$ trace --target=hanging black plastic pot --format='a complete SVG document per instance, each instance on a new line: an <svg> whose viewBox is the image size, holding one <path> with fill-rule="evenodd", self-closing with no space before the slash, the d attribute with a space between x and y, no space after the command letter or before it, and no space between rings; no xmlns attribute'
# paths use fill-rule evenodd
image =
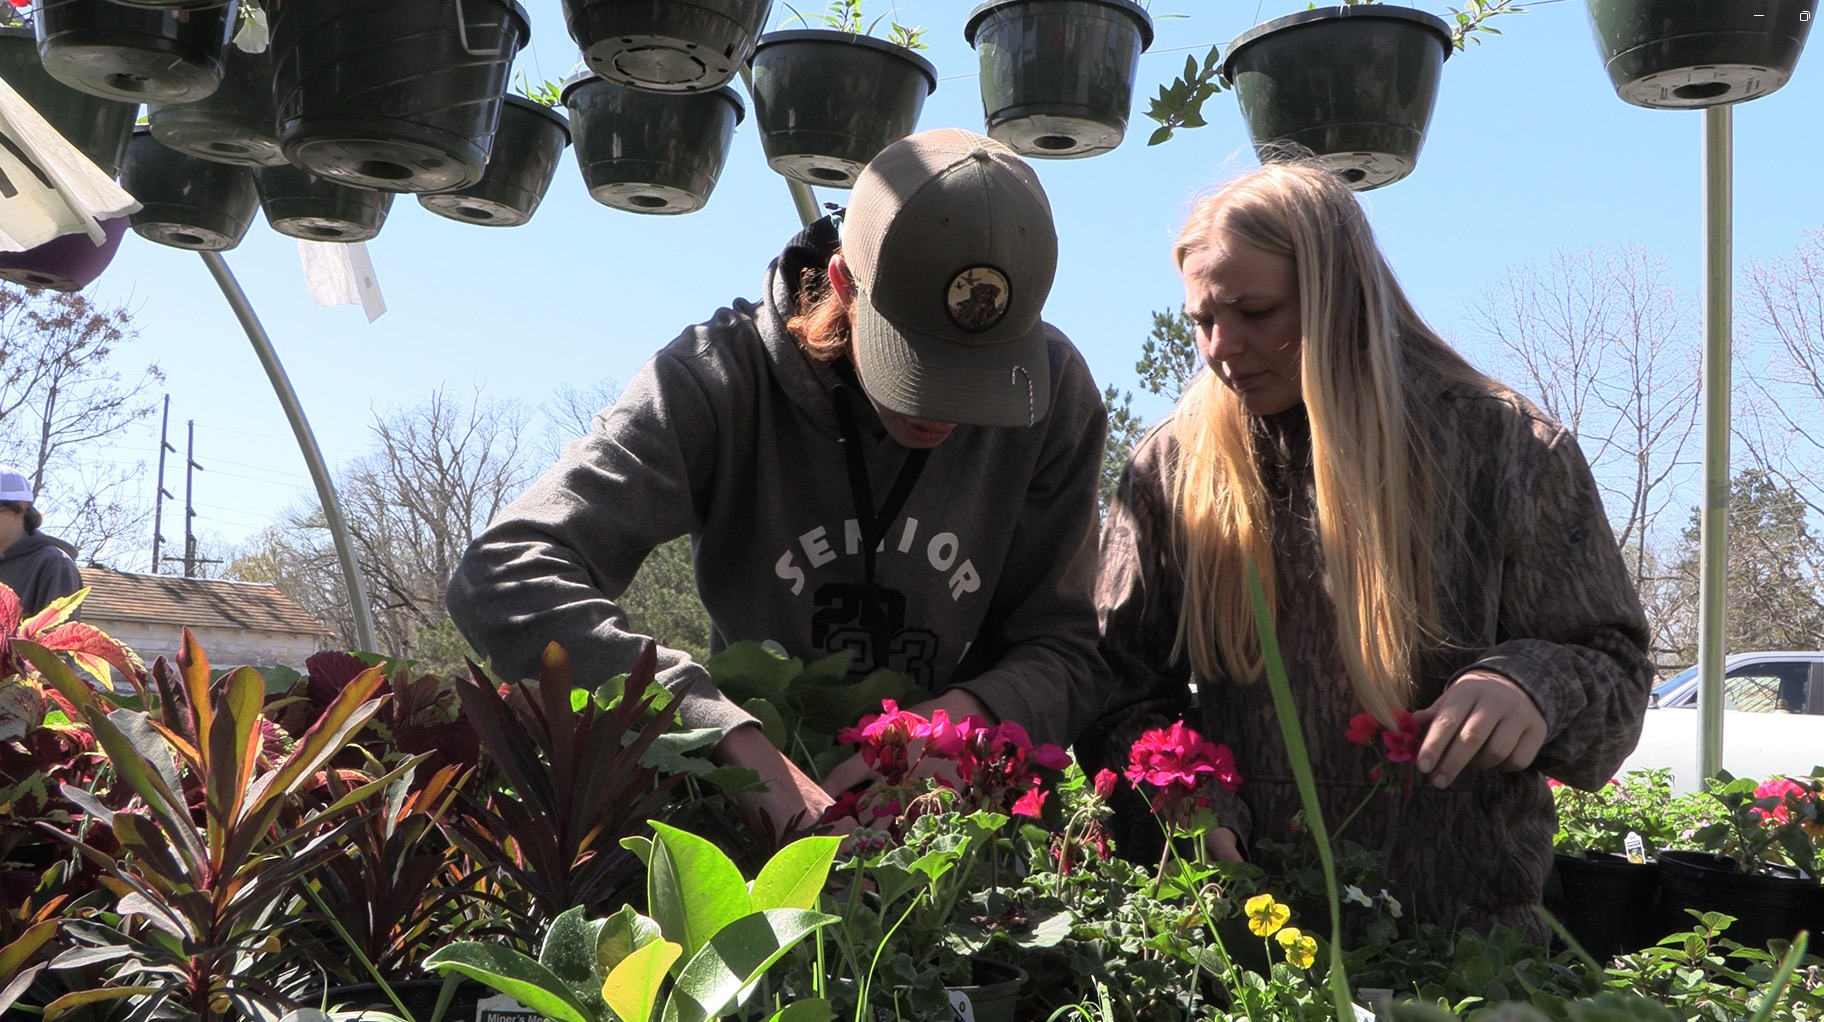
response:
<svg viewBox="0 0 1824 1022"><path fill-rule="evenodd" d="M354 187L323 179L288 164L254 169L255 186L260 205L270 226L280 233L303 240L350 243L369 240L379 234L394 198L394 193Z"/></svg>
<svg viewBox="0 0 1824 1022"><path fill-rule="evenodd" d="M274 65L274 90L281 141L289 162L345 184L392 191L435 192L466 187L481 179L491 151L512 61L530 34L525 9L510 0L271 0L269 11Z"/></svg>
<svg viewBox="0 0 1824 1022"><path fill-rule="evenodd" d="M1786 0L1588 0L1588 12L1608 75L1619 96L1628 103L1645 107L1687 109L1740 102L1776 91L1791 77L1809 31L1810 5Z"/></svg>
<svg viewBox="0 0 1824 1022"><path fill-rule="evenodd" d="M234 248L243 238L259 207L250 168L208 161L162 146L147 127L136 131L122 169L121 184L143 207L129 216L133 231L159 244L198 251L222 251Z"/></svg>
<svg viewBox="0 0 1824 1022"><path fill-rule="evenodd" d="M756 37L771 10L772 0L563 0L563 9L570 34L584 54L588 67L608 81L659 91L707 91L729 84L753 50Z"/></svg>
<svg viewBox="0 0 1824 1022"><path fill-rule="evenodd" d="M567 119L541 103L511 95L506 98L491 157L481 181L449 193L421 194L418 198L421 206L447 218L487 226L518 226L532 219L553 178L565 148L571 143Z"/></svg>
<svg viewBox="0 0 1824 1022"><path fill-rule="evenodd" d="M1265 22L1239 35L1229 48L1220 73L1236 92L1258 154L1264 161L1308 153L1335 170L1358 191L1399 181L1414 169L1438 93L1443 65L1452 48L1450 33L1443 20L1424 12L1382 3L1308 10Z"/></svg>
<svg viewBox="0 0 1824 1022"><path fill-rule="evenodd" d="M1100 154L1118 147L1127 129L1139 56L1151 43L1154 33L1149 13L1133 0L985 0L970 13L964 37L979 53L981 90L988 134L1026 156L1050 158L1077 158Z"/></svg>
<svg viewBox="0 0 1824 1022"><path fill-rule="evenodd" d="M1724 912L1737 918L1723 935L1750 947L1762 947L1771 939L1791 939L1806 923L1811 899L1817 893L1818 881L1791 867L1769 866L1766 872L1751 874L1737 872L1734 860L1709 853L1693 851L1663 851L1659 854L1662 918L1667 933L1689 930L1695 922L1685 910Z"/></svg>
<svg viewBox="0 0 1824 1022"><path fill-rule="evenodd" d="M33 30L21 27L0 27L0 75L63 137L111 177L116 177L133 130L138 105L109 99L71 88L46 72L39 56Z"/></svg>
<svg viewBox="0 0 1824 1022"><path fill-rule="evenodd" d="M131 102L185 103L214 94L222 79L224 57L234 26L233 6L180 12L122 5L111 0L47 0L38 7L35 22L39 51L47 71L69 86L101 96Z"/></svg>
<svg viewBox="0 0 1824 1022"><path fill-rule="evenodd" d="M127 216L100 221L107 240L99 246L85 233L63 235L32 249L21 252L0 252L0 279L20 284L69 292L79 291L97 278L111 262L129 226Z"/></svg>
<svg viewBox="0 0 1824 1022"><path fill-rule="evenodd" d="M705 93L658 93L619 85L588 72L566 81L561 102L570 112L577 160L586 186L599 203L632 212L652 214L684 214L703 207L713 191L725 162L735 126L744 118L745 110L737 92L728 88Z"/></svg>
<svg viewBox="0 0 1824 1022"><path fill-rule="evenodd" d="M925 100L937 87L934 65L913 51L877 38L827 30L790 30L761 36L753 58L753 100L764 153L775 172L809 184L840 188L852 187L862 168L887 145L914 132Z"/></svg>
<svg viewBox="0 0 1824 1022"><path fill-rule="evenodd" d="M128 6L164 10L195 10L222 7L239 0L111 0L113 2Z"/></svg>
<svg viewBox="0 0 1824 1022"><path fill-rule="evenodd" d="M175 105L155 104L148 109L152 134L161 144L203 159L247 166L268 166L286 162L278 138L272 92L272 65L270 52L249 53L231 45L226 55L223 82L213 95L199 101Z"/></svg>

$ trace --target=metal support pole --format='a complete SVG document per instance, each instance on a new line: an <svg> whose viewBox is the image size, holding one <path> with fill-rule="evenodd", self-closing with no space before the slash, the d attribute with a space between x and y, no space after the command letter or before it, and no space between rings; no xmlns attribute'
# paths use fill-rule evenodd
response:
<svg viewBox="0 0 1824 1022"><path fill-rule="evenodd" d="M215 252L200 252L201 256L240 322L271 382L294 433L314 483L338 555L353 616L357 644L363 651L378 652L371 610L349 532L329 473L301 405L266 331L260 323L249 301L221 255Z"/></svg>
<svg viewBox="0 0 1824 1022"><path fill-rule="evenodd" d="M1699 766L1702 777L1712 777L1721 769L1724 718L1722 681L1726 651L1726 608L1730 455L1732 295L1732 106L1722 105L1704 109L1703 150L1705 226L1704 326L1705 342L1703 389L1704 419L1704 500L1700 514L1699 669Z"/></svg>

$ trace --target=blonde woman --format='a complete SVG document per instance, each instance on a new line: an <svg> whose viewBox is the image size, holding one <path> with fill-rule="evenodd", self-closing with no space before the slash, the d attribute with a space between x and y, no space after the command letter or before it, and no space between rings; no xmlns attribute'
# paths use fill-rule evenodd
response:
<svg viewBox="0 0 1824 1022"><path fill-rule="evenodd" d="M1102 533L1097 601L1115 693L1099 728L1112 755L1143 728L1192 714L1194 679L1198 728L1235 751L1243 783L1238 793L1215 793L1223 828L1210 841L1220 856L1262 858L1261 843L1291 841L1299 799L1271 704L1245 580L1249 560L1260 566L1329 822L1334 826L1372 793L1379 748L1345 741L1352 717L1363 712L1394 728L1405 710L1422 734L1411 793L1372 799L1344 836L1385 854L1395 896L1422 919L1455 926L1519 925L1545 935L1533 914L1550 864L1554 818L1547 777L1589 788L1606 782L1636 741L1651 679L1643 614L1575 437L1516 393L1474 369L1418 317L1380 254L1359 204L1338 178L1316 166L1274 164L1236 179L1196 205L1174 248L1205 371L1134 455Z"/></svg>

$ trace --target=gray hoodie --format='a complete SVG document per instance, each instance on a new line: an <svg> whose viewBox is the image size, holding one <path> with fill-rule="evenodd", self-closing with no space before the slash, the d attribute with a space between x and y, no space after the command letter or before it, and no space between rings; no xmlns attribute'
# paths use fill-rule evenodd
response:
<svg viewBox="0 0 1824 1022"><path fill-rule="evenodd" d="M56 599L74 592L82 586L79 570L73 560L77 553L76 547L60 539L40 532L26 535L0 553L0 583L12 588L22 604L22 613L29 617Z"/></svg>
<svg viewBox="0 0 1824 1022"><path fill-rule="evenodd" d="M846 648L857 649L854 677L880 666L902 671L935 690L961 683L1001 718L1020 721L1037 741L1068 742L1098 708L1103 677L1094 604L1096 493L1106 431L1106 411L1081 355L1059 332L1050 332L1052 411L1030 429L959 427L934 451L877 549L876 583L888 630L864 626L859 528L831 389L841 378L830 366L809 360L785 328L803 270L826 264L835 234L826 221L805 230L768 270L763 303L737 302L680 335L645 365L616 403L470 546L449 585L448 606L456 625L503 678L534 677L544 645L555 640L568 652L579 682L600 681L630 668L645 643L616 603L653 547L682 535L691 535L698 588L713 623L712 648L743 640L775 640L791 655L809 660ZM679 712L683 725L732 727L753 719L713 689L703 669L682 652L660 647L660 681L671 687L694 682ZM908 452L887 436L864 398L854 402L875 503L891 489Z"/></svg>

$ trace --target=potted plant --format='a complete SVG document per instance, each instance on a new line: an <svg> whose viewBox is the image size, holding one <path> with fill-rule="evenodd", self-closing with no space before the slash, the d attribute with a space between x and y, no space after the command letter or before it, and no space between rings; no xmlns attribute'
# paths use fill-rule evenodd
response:
<svg viewBox="0 0 1824 1022"><path fill-rule="evenodd" d="M1752 778L1735 779L1725 771L1705 781L1704 796L1716 803L1718 819L1679 842L1681 847L1659 852L1662 906L1670 930L1685 925L1688 910L1724 912L1737 918L1726 932L1730 938L1750 946L1762 946L1772 939L1789 939L1806 924L1818 888L1816 850L1807 828L1817 829L1824 818L1820 780L1777 779L1757 784Z"/></svg>
<svg viewBox="0 0 1824 1022"><path fill-rule="evenodd" d="M572 142L568 121L551 107L558 100L554 89L546 89L548 101L514 95L506 96L493 150L482 178L473 184L450 191L418 195L421 206L447 218L484 226L512 227L527 223L536 211L552 181L564 151Z"/></svg>
<svg viewBox="0 0 1824 1022"><path fill-rule="evenodd" d="M203 160L159 144L148 127L136 130L123 167L121 183L143 206L128 218L135 232L158 244L197 251L224 251L237 246L257 213L259 204L250 167Z"/></svg>
<svg viewBox="0 0 1824 1022"><path fill-rule="evenodd" d="M964 37L979 52L981 90L988 134L1024 155L1045 158L1072 158L1093 156L1116 148L1126 133L1139 55L1153 42L1153 26L1148 12L1135 0L984 0L969 14Z"/></svg>
<svg viewBox="0 0 1824 1022"><path fill-rule="evenodd" d="M184 103L149 103L148 114L153 136L162 144L206 160L253 166L269 166L285 163L277 131L274 101L272 55L267 47L252 52L237 44L229 46L224 54L222 85L212 95ZM248 16L242 0L236 0L244 23Z"/></svg>
<svg viewBox="0 0 1824 1022"><path fill-rule="evenodd" d="M1637 771L1610 781L1596 792L1585 792L1556 781L1551 782L1558 819L1554 867L1561 899L1553 908L1565 926L1590 954L1604 961L1623 951L1644 948L1666 934L1656 910L1659 882L1658 851L1677 838L1669 770Z"/></svg>
<svg viewBox="0 0 1824 1022"><path fill-rule="evenodd" d="M752 52L757 35L773 4L768 0L562 0L566 24L590 69L605 79L623 85L658 91L708 91L730 84Z"/></svg>
<svg viewBox="0 0 1824 1022"><path fill-rule="evenodd" d="M1587 9L1604 66L1618 95L1626 102L1643 107L1685 109L1740 102L1776 91L1791 77L1807 37L1811 12L1807 5L1765 0L1738 0L1723 5L1699 0L1589 0Z"/></svg>
<svg viewBox="0 0 1824 1022"><path fill-rule="evenodd" d="M805 184L850 188L864 166L887 145L914 132L926 97L937 88L936 68L917 52L919 30L892 23L888 40L865 34L882 19L864 26L860 0L833 0L821 18L824 28L777 31L761 36L753 56L752 94L764 152L772 169Z"/></svg>
<svg viewBox="0 0 1824 1022"><path fill-rule="evenodd" d="M0 75L67 141L72 144L110 177L116 176L132 132L137 112L136 104L122 102L72 88L47 73L37 49L35 32L29 24L0 24Z"/></svg>
<svg viewBox="0 0 1824 1022"><path fill-rule="evenodd" d="M100 96L134 103L151 102L181 103L203 98L215 92L222 80L224 55L236 22L233 7L178 11L129 6L105 0L62 0L38 5L34 21L39 49L46 71L69 86Z"/></svg>
<svg viewBox="0 0 1824 1022"><path fill-rule="evenodd" d="M256 192L269 225L278 232L303 240L350 243L371 240L383 227L394 193L345 185L321 178L286 163L257 168L254 173Z"/></svg>
<svg viewBox="0 0 1824 1022"><path fill-rule="evenodd" d="M570 78L562 88L561 103L570 113L577 162L590 195L605 205L632 212L667 215L694 212L706 203L720 175L736 125L744 118L745 110L738 93L729 87L701 93L660 93L619 85L588 72Z"/></svg>
<svg viewBox="0 0 1824 1022"><path fill-rule="evenodd" d="M527 12L513 0L269 0L276 111L284 154L291 163L339 183L389 191L433 192L465 187L481 179L492 150L511 63L529 37Z"/></svg>
<svg viewBox="0 0 1824 1022"><path fill-rule="evenodd" d="M65 292L79 291L95 280L111 262L129 226L128 218L124 216L99 222L106 238L98 245L85 232L64 235L22 252L0 252L0 279L33 287L42 287Z"/></svg>

